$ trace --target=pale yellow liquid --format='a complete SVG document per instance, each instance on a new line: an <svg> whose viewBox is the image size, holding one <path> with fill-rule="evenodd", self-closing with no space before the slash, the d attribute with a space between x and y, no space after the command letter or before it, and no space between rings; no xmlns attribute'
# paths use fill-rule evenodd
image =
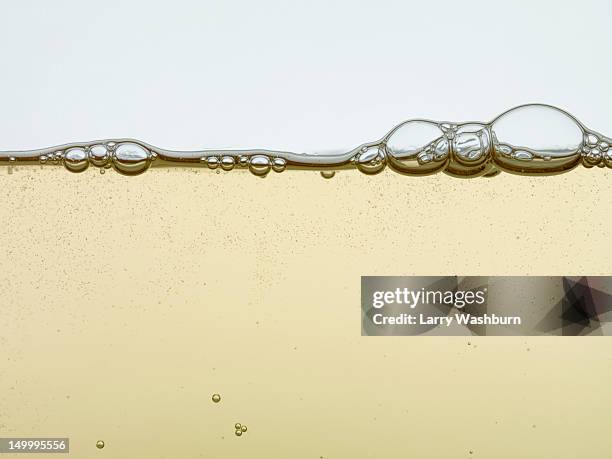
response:
<svg viewBox="0 0 612 459"><path fill-rule="evenodd" d="M286 172L261 179L246 173L183 169L151 170L139 177L123 177L112 171L71 174L61 168L17 167L11 176L1 170L0 295L3 330L0 336L0 436L70 437L72 458L441 458L599 458L610 457L609 437L612 427L612 339L580 337L360 337L360 275L611 275L612 172L579 168L562 176L522 177L505 174L489 179L454 179L442 174L418 179L386 171L374 178L347 170L326 181L316 172ZM234 423L246 424L249 430L237 438ZM219 404L210 399L214 393L222 395Z"/></svg>

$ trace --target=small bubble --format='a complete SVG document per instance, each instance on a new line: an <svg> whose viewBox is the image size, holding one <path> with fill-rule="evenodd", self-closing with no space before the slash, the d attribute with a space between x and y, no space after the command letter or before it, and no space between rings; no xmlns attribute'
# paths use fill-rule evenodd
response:
<svg viewBox="0 0 612 459"><path fill-rule="evenodd" d="M425 150L418 155L417 158L418 163L422 165L431 162L433 158L432 157L428 152L429 151Z"/></svg>
<svg viewBox="0 0 612 459"><path fill-rule="evenodd" d="M358 170L368 175L373 175L382 171L385 167L384 154L379 146L371 146L364 152L359 155L356 163ZM430 160L431 158L430 154L425 153ZM422 158L420 156L419 162Z"/></svg>
<svg viewBox="0 0 612 459"><path fill-rule="evenodd" d="M212 169L216 169L219 165L219 158L218 158L214 156L210 156L212 157L202 158L203 161L205 159L209 168Z"/></svg>
<svg viewBox="0 0 612 459"><path fill-rule="evenodd" d="M274 158L272 163L272 167L275 172L279 172L279 173L284 171L286 167L286 160L282 158L276 157L278 158Z"/></svg>
<svg viewBox="0 0 612 459"><path fill-rule="evenodd" d="M92 164L98 167L105 167L109 162L111 157L108 150L106 146L102 145L94 145L89 150L89 154L90 160Z"/></svg>
<svg viewBox="0 0 612 459"><path fill-rule="evenodd" d="M99 449L101 449L105 447L105 442L101 440L98 440L96 443L96 447Z"/></svg>
<svg viewBox="0 0 612 459"><path fill-rule="evenodd" d="M221 159L221 166L223 170L228 171L234 168L235 164L235 159L231 156L223 156Z"/></svg>
<svg viewBox="0 0 612 459"><path fill-rule="evenodd" d="M115 169L120 173L124 175L138 175L147 170L150 164L150 152L145 148L139 144L131 142L126 142L117 146L113 157L111 158Z"/></svg>
<svg viewBox="0 0 612 459"><path fill-rule="evenodd" d="M100 169L100 174L105 174L105 169Z"/></svg>
<svg viewBox="0 0 612 459"><path fill-rule="evenodd" d="M212 397L212 401L215 403L219 403L221 399L221 398L220 394L213 394Z"/></svg>
<svg viewBox="0 0 612 459"><path fill-rule="evenodd" d="M252 173L257 176L264 177L270 170L272 166L272 163L268 157L263 155L256 155L251 157L250 161L249 168Z"/></svg>
<svg viewBox="0 0 612 459"><path fill-rule="evenodd" d="M247 432L247 427L246 425L242 425L241 430L243 432Z"/></svg>
<svg viewBox="0 0 612 459"><path fill-rule="evenodd" d="M523 161L529 161L533 159L533 154L527 151L522 150L518 150L513 153L513 158Z"/></svg>
<svg viewBox="0 0 612 459"><path fill-rule="evenodd" d="M328 179L330 179L334 177L335 175L335 171L331 170L333 171L325 170L327 171L321 171L320 174L323 178Z"/></svg>
<svg viewBox="0 0 612 459"><path fill-rule="evenodd" d="M588 134L587 137L587 144L590 146L594 146L598 143L599 139L595 135L591 134Z"/></svg>
<svg viewBox="0 0 612 459"><path fill-rule="evenodd" d="M89 154L85 149L81 148L70 148L66 153L64 157L64 165L68 171L77 173L86 170L89 165Z"/></svg>
<svg viewBox="0 0 612 459"><path fill-rule="evenodd" d="M235 429L238 430L240 430L242 426L240 423L236 423L235 425Z"/></svg>
<svg viewBox="0 0 612 459"><path fill-rule="evenodd" d="M236 430L235 433L236 436L242 436L242 430Z"/></svg>

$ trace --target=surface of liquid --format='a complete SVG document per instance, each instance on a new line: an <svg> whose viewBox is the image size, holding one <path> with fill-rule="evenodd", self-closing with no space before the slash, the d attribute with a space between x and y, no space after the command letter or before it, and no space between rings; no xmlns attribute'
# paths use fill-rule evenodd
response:
<svg viewBox="0 0 612 459"><path fill-rule="evenodd" d="M338 169L356 169L367 175L376 175L388 167L396 172L407 175L427 175L442 171L454 177L492 177L503 171L526 175L549 175L569 171L581 163L589 169L595 166L612 168L612 139L587 128L569 113L553 106L541 104L528 104L511 109L489 122L447 122L423 120L410 120L396 126L380 139L365 143L345 152L326 154L311 152L290 152L258 149L244 150L223 150L179 151L165 150L134 139L115 139L76 143L30 151L0 152L0 164L7 164L10 172L18 164L63 164L70 172L83 172L91 165L98 167L101 173L112 167L123 175L138 175L153 167L197 166L219 171L248 170L254 175L264 177L272 171L279 173L289 169L312 169L321 171L326 179Z"/></svg>

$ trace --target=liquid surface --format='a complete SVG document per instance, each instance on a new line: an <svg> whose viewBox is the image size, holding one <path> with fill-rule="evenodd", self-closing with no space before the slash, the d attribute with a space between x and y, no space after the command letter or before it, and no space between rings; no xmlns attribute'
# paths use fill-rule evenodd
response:
<svg viewBox="0 0 612 459"><path fill-rule="evenodd" d="M331 154L303 153L267 150L221 150L179 151L165 150L134 139L115 139L71 144L37 150L10 152L0 152L0 164L9 165L9 173L18 164L63 164L70 172L84 172L91 164L103 171L112 167L122 175L139 175L151 167L193 166L228 172L237 169L249 170L253 175L264 177L272 171L280 173L288 169L312 169L321 171L326 179L336 170L354 168L368 175L376 175L388 167L398 173L409 175L426 175L442 171L457 177L495 176L501 171L527 175L548 175L566 172L581 163L588 168L596 166L612 168L612 139L586 128L570 114L556 107L540 104L528 104L511 109L490 122L447 122L424 120L409 120L395 127L381 139L365 143L345 152Z"/></svg>

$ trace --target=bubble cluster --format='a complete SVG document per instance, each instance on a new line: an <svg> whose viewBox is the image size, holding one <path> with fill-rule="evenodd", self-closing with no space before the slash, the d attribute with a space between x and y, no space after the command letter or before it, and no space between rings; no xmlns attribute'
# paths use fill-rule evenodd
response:
<svg viewBox="0 0 612 459"><path fill-rule="evenodd" d="M235 429L235 435L238 436L242 436L242 434L247 432L247 426L240 423L236 423L234 427Z"/></svg>
<svg viewBox="0 0 612 459"><path fill-rule="evenodd" d="M598 167L612 167L612 150L610 150L610 144L609 139L605 139L601 136L592 132L586 132L584 140L584 145L582 148L582 163L585 167L590 168L597 166Z"/></svg>
<svg viewBox="0 0 612 459"><path fill-rule="evenodd" d="M130 176L142 174L151 167L190 166L208 168L218 173L244 169L258 177L266 177L271 171L281 173L289 169L309 169L319 171L324 178L332 178L336 170L355 169L367 175L379 174L388 168L400 174L417 176L443 172L456 177L493 177L501 171L520 174L555 174L570 170L580 164L586 167L612 167L612 139L587 128L570 114L558 108L540 104L529 104L508 110L490 122L455 122L415 119L399 124L379 140L366 143L346 152L330 154L300 153L266 150L207 150L188 152L163 150L136 140L120 139L65 145L60 147L18 152L0 152L0 164L8 164L10 173L15 164L30 164L36 161L42 165L63 164L69 172L81 173L93 165L102 173L110 167L121 174Z"/></svg>
<svg viewBox="0 0 612 459"><path fill-rule="evenodd" d="M38 158L40 164L63 164L65 168L71 172L77 173L84 172L90 165L100 168L100 173L104 173L105 169L112 167L118 172L124 175L139 175L148 169L152 161L156 159L157 155L139 143L133 142L118 142L109 141L105 143L86 144L81 146L71 146L64 151L62 150L40 154Z"/></svg>
<svg viewBox="0 0 612 459"><path fill-rule="evenodd" d="M373 145L375 146L362 147L361 151L356 156L354 161L358 170L367 175L374 175L380 173L386 165L386 155L380 145Z"/></svg>

